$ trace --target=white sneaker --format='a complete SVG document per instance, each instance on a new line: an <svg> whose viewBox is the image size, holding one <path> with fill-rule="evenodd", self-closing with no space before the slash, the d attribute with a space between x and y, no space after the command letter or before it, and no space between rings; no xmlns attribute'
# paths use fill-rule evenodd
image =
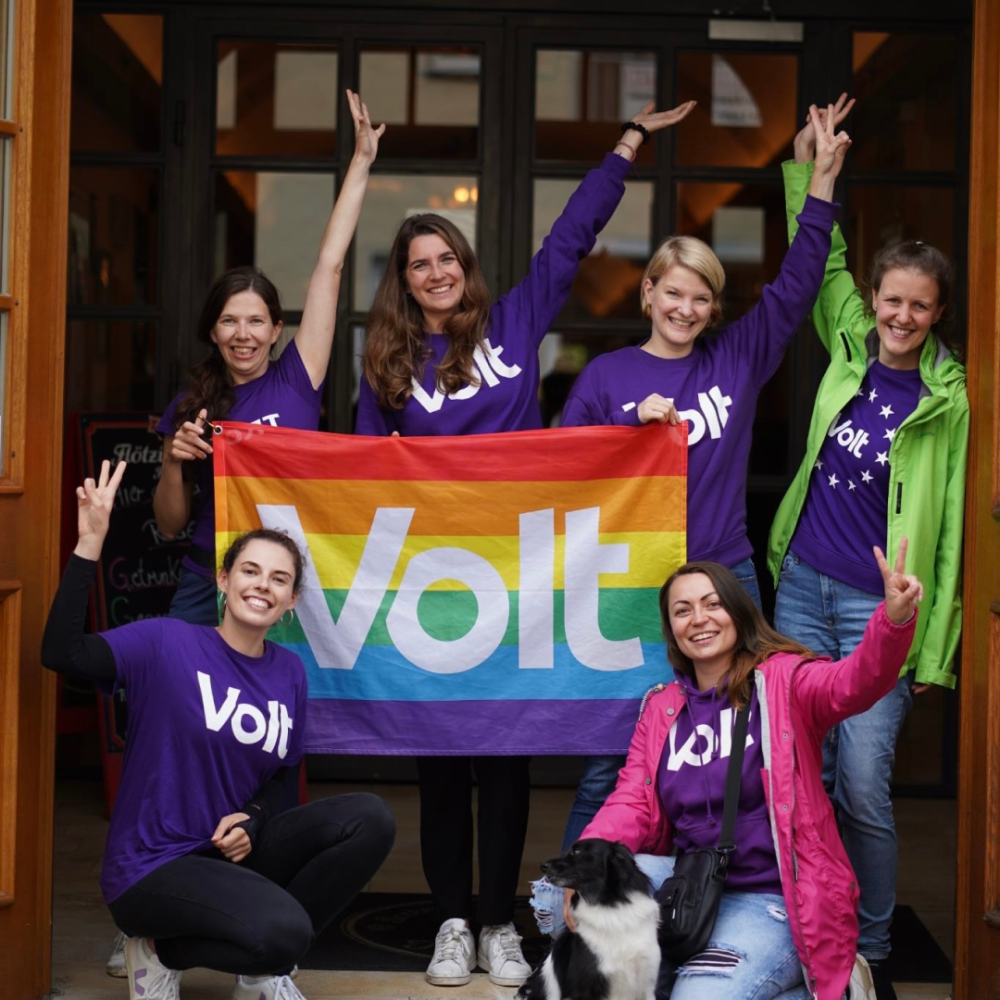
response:
<svg viewBox="0 0 1000 1000"><path fill-rule="evenodd" d="M131 937L125 940L124 952L131 1000L180 1000L179 987L182 972L168 969L160 962L157 955L148 948L145 938Z"/></svg>
<svg viewBox="0 0 1000 1000"><path fill-rule="evenodd" d="M247 976L237 975L232 1000L305 1000L304 996L297 988L289 975L277 976Z"/></svg>
<svg viewBox="0 0 1000 1000"><path fill-rule="evenodd" d="M453 917L442 924L436 937L433 957L426 971L426 978L430 984L438 986L458 986L468 984L471 979L471 971L475 957L475 942L465 920Z"/></svg>
<svg viewBox="0 0 1000 1000"><path fill-rule="evenodd" d="M866 959L859 954L856 959L849 983L846 995L846 1000L877 1000L874 984L870 968Z"/></svg>
<svg viewBox="0 0 1000 1000"><path fill-rule="evenodd" d="M124 951L127 938L124 932L119 931L114 939L111 953L106 964L106 973L110 976L118 978L123 978L127 977L127 972L125 962L125 955Z"/></svg>
<svg viewBox="0 0 1000 1000"><path fill-rule="evenodd" d="M479 940L478 955L478 966L489 974L489 979L493 984L501 986L521 986L531 972L531 967L525 962L520 945L521 939L511 922L503 925L486 926L482 929Z"/></svg>

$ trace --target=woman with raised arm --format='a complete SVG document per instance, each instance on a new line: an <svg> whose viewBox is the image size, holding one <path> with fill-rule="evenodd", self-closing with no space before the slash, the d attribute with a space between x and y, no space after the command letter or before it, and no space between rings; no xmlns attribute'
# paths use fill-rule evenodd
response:
<svg viewBox="0 0 1000 1000"><path fill-rule="evenodd" d="M580 263L619 204L639 145L652 133L681 121L695 104L691 101L671 111L656 113L651 103L634 117L602 164L584 178L531 262L527 277L492 305L478 262L466 239L452 223L438 215L418 215L405 220L396 237L369 316L356 432L375 435L450 435L513 431L540 428L538 347L568 297ZM527 825L529 797L528 757L419 757L422 862L440 924L427 977L435 985L467 984L476 961L496 985L519 985L529 974L512 921L517 882ZM477 948L470 929L473 862L472 771L478 777L479 917L483 925Z"/></svg>
<svg viewBox="0 0 1000 1000"><path fill-rule="evenodd" d="M647 696L617 786L582 836L622 842L632 850L655 891L673 873L676 853L717 846L721 832L726 778L737 713L747 706L749 713L734 838L724 891L707 947L677 969L669 1000L871 1000L871 975L857 953L857 887L822 780L822 740L829 727L870 707L893 686L917 628L917 603L924 596L920 580L905 572L907 541L903 538L892 570L876 546L873 563L883 583L884 600L872 612L862 640L850 655L832 664L772 629L732 570L712 561L691 562L673 573L660 590L661 619L674 680ZM573 923L568 893L542 883L535 899L555 934Z"/></svg>
<svg viewBox="0 0 1000 1000"><path fill-rule="evenodd" d="M181 970L199 966L237 974L233 1000L303 1000L288 974L318 934L371 878L391 849L395 830L392 814L379 797L365 793L327 798L274 816L288 783L294 785L301 756L307 697L305 669L296 654L265 639L269 628L294 607L302 580L303 557L292 539L265 528L239 537L226 552L217 580L224 599L222 621L216 628L154 617L92 636L83 633L90 590L125 464L112 473L104 461L98 482L89 479L77 489L79 538L53 602L43 638L42 663L51 670L94 681L105 690L126 689L132 721L119 794L109 830L101 878L102 892L118 927L129 936L124 950L131 1000L178 1000Z"/></svg>
<svg viewBox="0 0 1000 1000"><path fill-rule="evenodd" d="M195 524L190 548L183 561L181 579L170 609L171 616L207 626L218 622L213 488L212 443L205 435L206 423L225 419L311 430L319 428L322 393L331 354L342 271L365 195L370 170L385 126L372 127L367 107L355 93L347 91L356 138L354 154L325 231L307 292L300 327L277 361L271 360L271 350L282 330L282 312L277 289L258 268L247 266L225 272L210 289L198 321L197 338L210 346L210 355L191 370L189 388L171 402L156 429L164 435L162 472L153 503L158 528L165 537L173 538L184 529L194 513Z"/></svg>
<svg viewBox="0 0 1000 1000"><path fill-rule="evenodd" d="M844 843L861 887L859 950L872 966L879 1000L894 1000L896 995L886 970L895 893L897 849L890 790L896 740L915 692L931 684L953 689L956 680L952 667L961 625L960 570L969 413L963 365L944 336L953 302L952 267L944 253L916 239L879 250L871 264L868 288L860 292L846 267L846 245L838 227L812 319L831 362L818 389L803 462L779 509L770 534L768 564L778 587L774 622L780 631L834 658L846 656L858 643L879 597L880 581L864 557L872 545L895 546L904 534L911 539L910 568L924 583L929 604L896 685L869 711L840 723L824 742L825 778L837 810ZM814 169L816 123L810 122L794 139L795 161L783 164L790 237L797 239L795 218ZM853 104L843 94L832 113L844 118Z"/></svg>
<svg viewBox="0 0 1000 1000"><path fill-rule="evenodd" d="M745 316L725 327L714 339L700 336L720 320L725 274L712 248L692 236L671 236L661 245L647 266L640 294L643 315L652 320L649 340L593 359L578 377L563 411L563 427L599 424L637 426L653 421L688 422L687 550L689 559L709 559L730 567L759 607L760 595L746 527L746 480L758 395L779 366L793 335L804 321L820 287L835 215L834 186L851 141L845 133L835 134L832 117L819 131L820 150L799 219L800 229L772 285L765 286L760 302ZM564 835L564 850L575 841L614 787L623 756L587 757Z"/></svg>

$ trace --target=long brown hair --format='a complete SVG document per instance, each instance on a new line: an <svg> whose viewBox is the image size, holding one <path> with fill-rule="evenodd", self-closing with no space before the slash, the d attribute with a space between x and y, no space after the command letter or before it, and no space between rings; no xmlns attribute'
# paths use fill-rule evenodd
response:
<svg viewBox="0 0 1000 1000"><path fill-rule="evenodd" d="M677 673L686 678L695 679L694 664L680 649L671 627L669 615L669 589L680 576L699 574L708 576L723 607L732 619L737 636L730 667L719 681L718 690L720 694L728 681L729 702L738 709L745 707L750 701L750 678L753 670L774 654L784 652L813 658L814 654L806 647L782 635L772 628L733 572L717 562L699 561L684 564L670 576L661 588L659 598L662 627L669 661Z"/></svg>
<svg viewBox="0 0 1000 1000"><path fill-rule="evenodd" d="M187 421L194 421L201 409L207 409L209 421L222 420L229 412L236 398L231 375L217 346L211 339L213 329L231 296L250 290L259 295L267 308L272 324L276 326L283 319L279 293L274 285L258 267L242 266L228 271L218 278L208 292L200 314L196 330L197 339L210 347L209 355L189 370L189 391L178 405L175 417L175 428Z"/></svg>
<svg viewBox="0 0 1000 1000"><path fill-rule="evenodd" d="M465 275L465 291L456 312L445 322L443 331L449 338L448 348L436 372L436 387L445 394L456 392L468 383L479 384L473 361L474 351L483 344L489 317L490 297L476 257L464 236L452 222L435 214L420 214L405 220L396 236L367 321L367 335L363 372L383 408L401 409L412 393L412 379L422 380L425 363L433 354L424 344L425 323L422 310L409 294L405 278L410 244L416 236L438 235L455 253Z"/></svg>

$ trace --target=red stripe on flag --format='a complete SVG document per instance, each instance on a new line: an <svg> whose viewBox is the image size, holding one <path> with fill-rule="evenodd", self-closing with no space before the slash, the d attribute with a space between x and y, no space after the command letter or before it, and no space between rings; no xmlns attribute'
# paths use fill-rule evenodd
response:
<svg viewBox="0 0 1000 1000"><path fill-rule="evenodd" d="M687 475L687 425L650 425L640 428L602 426L453 437L376 437L343 435L225 422L213 438L215 475L328 480L404 480L521 482Z"/></svg>

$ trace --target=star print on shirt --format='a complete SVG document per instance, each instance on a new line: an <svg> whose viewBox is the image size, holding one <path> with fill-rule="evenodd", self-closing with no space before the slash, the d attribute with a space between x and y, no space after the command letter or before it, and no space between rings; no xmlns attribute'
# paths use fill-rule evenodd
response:
<svg viewBox="0 0 1000 1000"><path fill-rule="evenodd" d="M872 481L873 477L867 469L862 472L862 479L864 483L868 483L868 482Z"/></svg>
<svg viewBox="0 0 1000 1000"><path fill-rule="evenodd" d="M877 397L877 392L874 388L870 391L869 398L869 402L873 402Z"/></svg>
<svg viewBox="0 0 1000 1000"><path fill-rule="evenodd" d="M861 389L860 387L858 391L856 394L857 397L862 397L864 394L863 386Z"/></svg>
<svg viewBox="0 0 1000 1000"><path fill-rule="evenodd" d="M856 484L853 483L853 481L849 480L848 481L849 490L852 491L856 489Z"/></svg>
<svg viewBox="0 0 1000 1000"><path fill-rule="evenodd" d="M884 437L891 442L893 439L897 429L893 427L892 429L888 429L885 433Z"/></svg>
<svg viewBox="0 0 1000 1000"><path fill-rule="evenodd" d="M823 464L821 460L817 459L814 465L814 469L820 470L823 468Z"/></svg>
<svg viewBox="0 0 1000 1000"><path fill-rule="evenodd" d="M837 478L835 473L828 477L829 483L830 486L835 489L837 485L840 481Z"/></svg>
<svg viewBox="0 0 1000 1000"><path fill-rule="evenodd" d="M881 465L885 465L888 461L887 455L886 451L877 453L876 462Z"/></svg>
<svg viewBox="0 0 1000 1000"><path fill-rule="evenodd" d="M881 407L881 416L887 419L892 415L894 411L892 409L890 404L885 406Z"/></svg>

